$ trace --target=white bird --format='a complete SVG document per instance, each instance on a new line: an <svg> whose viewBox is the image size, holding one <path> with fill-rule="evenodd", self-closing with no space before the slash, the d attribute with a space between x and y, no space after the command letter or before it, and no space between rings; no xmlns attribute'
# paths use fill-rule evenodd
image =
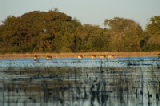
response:
<svg viewBox="0 0 160 106"><path fill-rule="evenodd" d="M115 58L115 54L113 55L108 55L108 59L114 59Z"/></svg>
<svg viewBox="0 0 160 106"><path fill-rule="evenodd" d="M83 59L83 55L79 55L78 58L79 59Z"/></svg>
<svg viewBox="0 0 160 106"><path fill-rule="evenodd" d="M47 60L52 60L52 56L47 56Z"/></svg>
<svg viewBox="0 0 160 106"><path fill-rule="evenodd" d="M37 60L37 55L35 55L34 58L34 60Z"/></svg>
<svg viewBox="0 0 160 106"><path fill-rule="evenodd" d="M96 59L96 55L92 55L91 57L92 59Z"/></svg>
<svg viewBox="0 0 160 106"><path fill-rule="evenodd" d="M102 55L101 54L100 59L105 59L106 57L106 55Z"/></svg>

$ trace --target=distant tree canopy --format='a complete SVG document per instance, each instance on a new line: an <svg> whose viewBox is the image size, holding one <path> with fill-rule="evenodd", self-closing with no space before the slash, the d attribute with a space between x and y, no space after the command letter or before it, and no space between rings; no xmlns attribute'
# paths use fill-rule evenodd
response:
<svg viewBox="0 0 160 106"><path fill-rule="evenodd" d="M160 16L156 16L151 19L152 24L147 24L145 33L139 24L132 20L116 17L110 20L106 19L104 22L104 25L110 28L101 28L97 25L92 25L86 24L82 25L77 19L73 19L65 14L56 10L49 10L48 12L44 12L36 11L26 13L19 17L12 16L8 16L3 22L3 23L0 27L0 53L9 53L18 52L22 53L27 52L99 52L120 51L124 52L135 51L160 51Z"/></svg>
<svg viewBox="0 0 160 106"><path fill-rule="evenodd" d="M160 36L160 16L155 16L151 18L150 21L152 23L147 24L146 27L148 34L154 36Z"/></svg>
<svg viewBox="0 0 160 106"><path fill-rule="evenodd" d="M146 30L145 35L142 41L142 43L143 47L141 47L142 51L160 51L160 16L155 16L151 18L150 19L149 24L146 25Z"/></svg>
<svg viewBox="0 0 160 106"><path fill-rule="evenodd" d="M140 51L140 41L143 37L143 31L140 25L135 22L135 21L127 19L116 17L114 17L114 18L110 20L106 19L104 22L105 27L106 26L109 26L110 34L110 41L111 39L109 46L109 51L133 51L131 52L136 51Z"/></svg>
<svg viewBox="0 0 160 106"><path fill-rule="evenodd" d="M74 20L69 16L65 15L64 13L58 12L53 11L45 12L34 11L34 12L25 13L25 14L19 17L9 16L4 22L3 20L3 24L0 29L2 42L1 43L1 48L7 52L44 52L55 51L59 52L64 50L71 51L69 47L67 46L72 45L72 44L74 40L75 30L77 27L81 26L80 22ZM61 50L62 46L64 48Z"/></svg>

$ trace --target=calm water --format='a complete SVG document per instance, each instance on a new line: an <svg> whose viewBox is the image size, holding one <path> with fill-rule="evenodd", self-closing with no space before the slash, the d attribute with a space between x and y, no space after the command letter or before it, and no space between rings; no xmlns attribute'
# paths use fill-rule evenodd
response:
<svg viewBox="0 0 160 106"><path fill-rule="evenodd" d="M54 59L50 60L42 59L35 61L32 59L0 59L0 106L64 106L125 106L140 106L145 105L160 106L160 59L157 57L122 57L124 58L107 59L101 60L98 58L94 60L89 58L85 58L81 60L76 59Z"/></svg>

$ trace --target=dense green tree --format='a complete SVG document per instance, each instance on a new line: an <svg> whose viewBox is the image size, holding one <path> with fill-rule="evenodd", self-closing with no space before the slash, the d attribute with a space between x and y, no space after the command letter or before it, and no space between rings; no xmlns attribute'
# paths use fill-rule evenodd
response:
<svg viewBox="0 0 160 106"><path fill-rule="evenodd" d="M141 49L142 47L142 51L160 51L160 16L155 16L151 18L150 19L150 20L148 24L146 25L146 29L145 34L146 32L145 36L141 42L142 46Z"/></svg>
<svg viewBox="0 0 160 106"><path fill-rule="evenodd" d="M35 11L26 13L21 16L17 17L13 16L9 16L4 20L2 25L0 25L0 53L15 52L21 52L19 53L28 52L103 52L118 51L116 52L122 51L126 52L133 51L160 51L160 46L159 19L159 15L154 17L149 21L153 23L147 24L145 32L142 29L140 25L133 20L118 17L114 17L114 18L110 20L106 19L103 24L109 28L101 28L97 25L92 25L88 24L82 25L76 18L72 19L73 18L63 13L58 11L58 9L54 10L50 10L46 12Z"/></svg>
<svg viewBox="0 0 160 106"><path fill-rule="evenodd" d="M146 25L146 29L149 35L154 36L160 36L160 16L155 16L151 18L150 19L149 24Z"/></svg>
<svg viewBox="0 0 160 106"><path fill-rule="evenodd" d="M106 19L104 22L104 25L109 27L110 33L110 38L109 51L140 51L140 42L143 37L144 36L143 31L140 25L134 21L129 19L120 18L118 17L114 17L114 18L110 20Z"/></svg>
<svg viewBox="0 0 160 106"><path fill-rule="evenodd" d="M19 17L9 16L5 21L4 19L3 24L0 29L1 31L1 35L0 37L2 42L1 43L6 50L5 52L36 52L41 51L39 52L52 51L59 51L59 49L57 45L53 45L57 43L58 45L58 42L61 46L65 45L66 44L74 42L72 41L71 40L73 35L74 27L75 29L78 25L82 25L80 23L76 23L74 19L72 23L72 21L71 17L66 15L63 13L55 11L51 11L51 10L48 12L41 12L37 11L26 13L23 15ZM60 40L59 42L55 39L60 38ZM68 39L69 40L67 43L67 40L62 40L64 39ZM12 48L8 51L7 48ZM63 43L61 42L65 43L62 45L61 44Z"/></svg>

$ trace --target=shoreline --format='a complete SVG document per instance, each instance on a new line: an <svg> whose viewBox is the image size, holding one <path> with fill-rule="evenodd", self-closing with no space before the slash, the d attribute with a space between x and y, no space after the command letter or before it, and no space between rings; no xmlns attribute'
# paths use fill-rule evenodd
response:
<svg viewBox="0 0 160 106"><path fill-rule="evenodd" d="M38 58L47 58L47 56L52 56L52 58L78 58L79 55L83 55L84 58L91 58L92 55L96 55L96 57L100 57L102 55L106 55L107 58L109 54L110 55L114 55L116 57L142 57L149 56L147 57L154 56L158 56L156 57L160 56L160 52L80 52L78 53L23 53L25 54L21 53L12 53L0 54L0 59L14 59L29 58L34 58L35 54L37 57Z"/></svg>

